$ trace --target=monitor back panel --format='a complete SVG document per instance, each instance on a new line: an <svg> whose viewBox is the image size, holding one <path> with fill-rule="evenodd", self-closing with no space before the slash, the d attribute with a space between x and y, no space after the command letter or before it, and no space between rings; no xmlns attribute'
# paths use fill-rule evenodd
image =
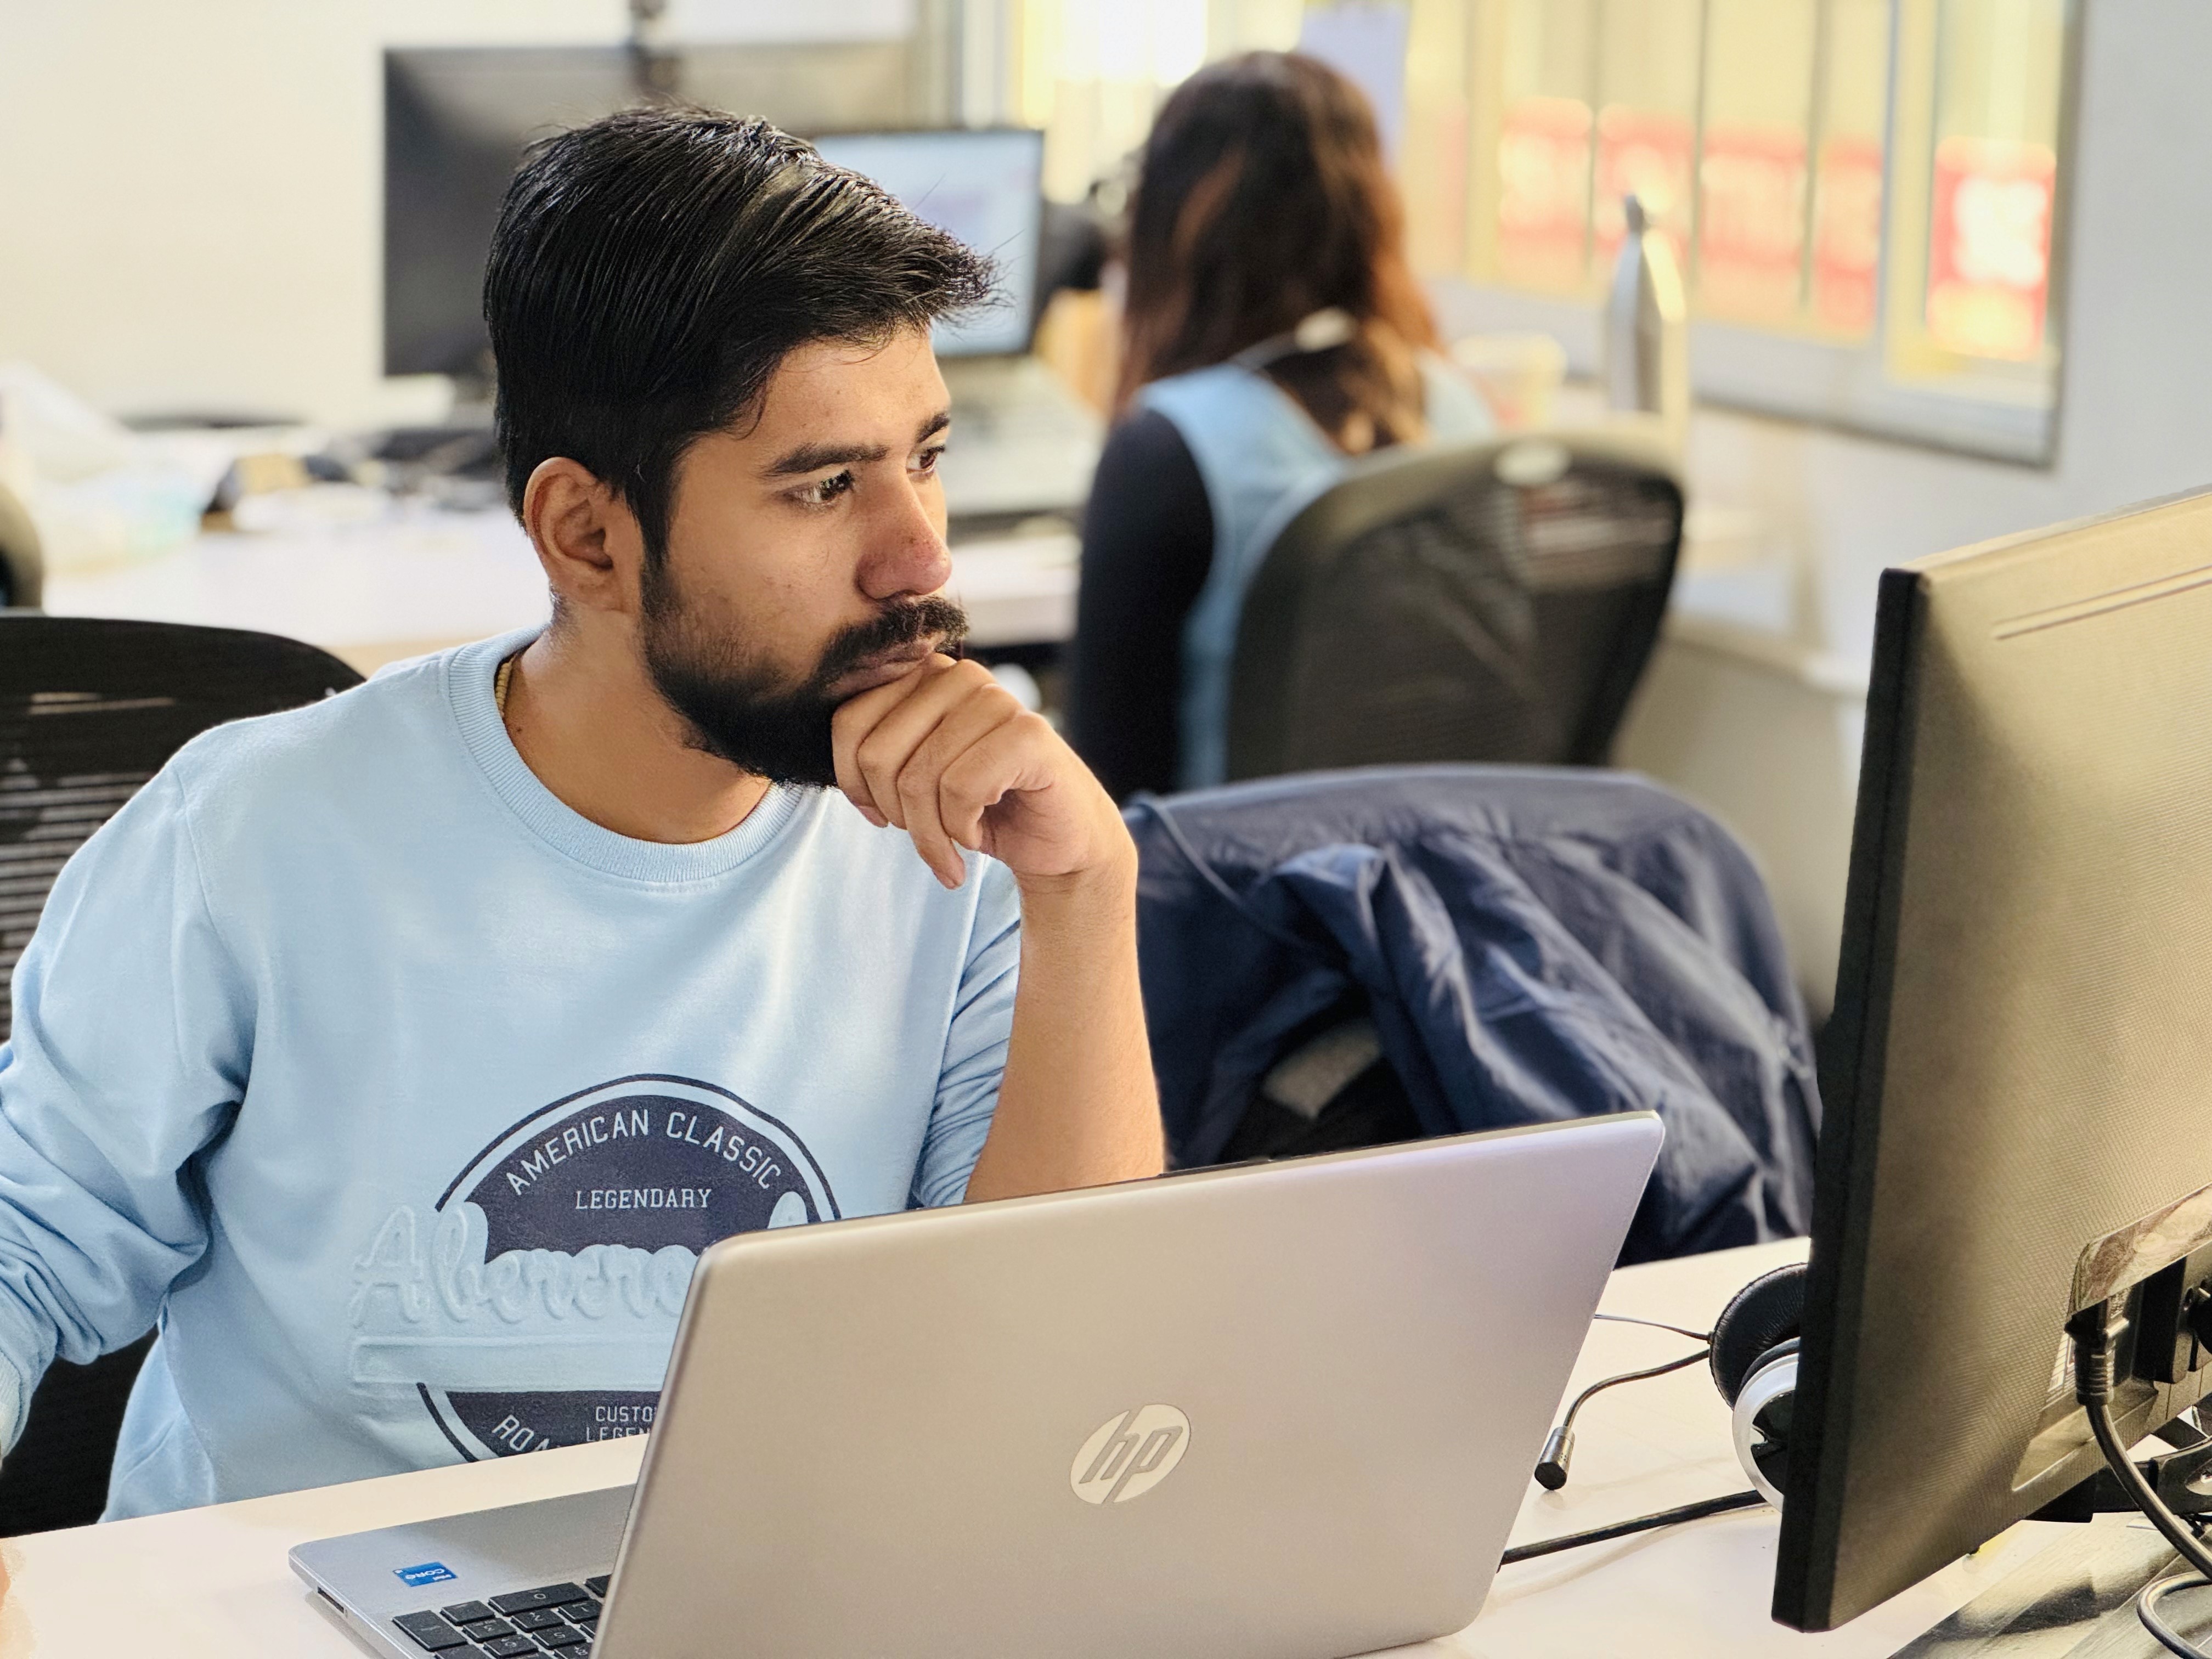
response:
<svg viewBox="0 0 2212 1659"><path fill-rule="evenodd" d="M1661 1138L1655 1118L1639 1115L933 1213L744 1236L714 1249L700 1266L612 1592L599 1659L681 1659L720 1652L733 1631L753 1659L829 1654L1109 1656L1170 1659L1324 1659L1456 1630L1476 1613Z"/></svg>
<svg viewBox="0 0 2212 1659"><path fill-rule="evenodd" d="M387 51L384 64L384 372L489 374L489 343L481 308L486 254L507 188L528 145L565 129L653 101L645 61L626 47L611 46L416 47ZM928 52L914 41L854 41L694 46L667 54L659 69L675 97L708 108L764 118L791 131L806 133L874 122L921 123L945 118L946 97Z"/></svg>
<svg viewBox="0 0 2212 1659"><path fill-rule="evenodd" d="M1885 575L1829 1071L1790 1492L1782 1526L1775 1616L1802 1629L1829 1629L1932 1572L2091 1474L2099 1462L2060 1356L2084 1248L2212 1182L2212 495L1919 562ZM2132 1383L2118 1399L2124 1426L2143 1431L2191 1403L2203 1378L2166 1389Z"/></svg>

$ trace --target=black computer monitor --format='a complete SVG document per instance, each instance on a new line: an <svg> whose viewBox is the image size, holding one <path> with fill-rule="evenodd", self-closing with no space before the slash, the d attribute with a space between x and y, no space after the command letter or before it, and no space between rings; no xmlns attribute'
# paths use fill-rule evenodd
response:
<svg viewBox="0 0 2212 1659"><path fill-rule="evenodd" d="M385 53L384 369L388 374L441 373L489 382L488 341L481 313L483 268L503 195L527 144L555 131L663 96L767 118L792 131L809 132L878 124L921 125L944 119L944 100L912 42L894 40L688 48L649 55L621 46L405 49Z"/></svg>
<svg viewBox="0 0 2212 1659"><path fill-rule="evenodd" d="M1772 1612L1784 1625L1825 1631L1875 1606L2095 1475L2101 1457L2075 1392L2065 1327L2075 1313L2108 1301L2129 1313L2112 1409L2127 1443L2166 1423L2206 1392L2212 1350L2186 1330L2184 1293L2212 1273L2212 493L1922 560L1883 575L1816 1180L1814 1232Z"/></svg>
<svg viewBox="0 0 2212 1659"><path fill-rule="evenodd" d="M1028 350L1037 309L1042 216L1042 132L1026 128L826 133L814 141L826 160L869 177L917 215L994 260L999 276L992 302L968 314L939 323L932 338L939 356L1011 355Z"/></svg>

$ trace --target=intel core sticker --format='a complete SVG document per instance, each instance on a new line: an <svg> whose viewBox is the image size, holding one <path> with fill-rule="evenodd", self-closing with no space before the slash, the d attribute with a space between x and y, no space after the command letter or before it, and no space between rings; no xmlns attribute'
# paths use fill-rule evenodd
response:
<svg viewBox="0 0 2212 1659"><path fill-rule="evenodd" d="M410 1588L420 1588L454 1579L457 1576L441 1562L430 1562L394 1570L395 1575Z"/></svg>

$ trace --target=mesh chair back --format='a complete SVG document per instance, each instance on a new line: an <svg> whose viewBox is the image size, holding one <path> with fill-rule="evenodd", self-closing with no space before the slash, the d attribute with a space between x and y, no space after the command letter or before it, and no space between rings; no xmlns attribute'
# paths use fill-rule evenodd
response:
<svg viewBox="0 0 2212 1659"><path fill-rule="evenodd" d="M1271 547L1246 596L1232 660L1226 768L1231 780L1358 765L1451 761L1551 764L1602 764L1654 644L1674 579L1682 523L1683 495L1661 451L1629 435L1528 438L1379 456L1362 465L1292 519Z"/></svg>
<svg viewBox="0 0 2212 1659"><path fill-rule="evenodd" d="M12 614L0 617L0 989L12 993L12 974L63 863L190 738L223 721L302 705L361 681L345 663L309 645L258 633L145 623ZM147 1336L86 1366L55 1364L33 1395L21 1439L0 1463L0 1536L92 1522L100 1515L125 1400L152 1340ZM11 1001L0 996L0 1036L9 1030Z"/></svg>
<svg viewBox="0 0 2212 1659"><path fill-rule="evenodd" d="M14 968L36 924L51 886L67 858L191 738L224 721L297 707L359 683L362 677L341 660L313 647L281 637L244 631L118 620L10 615L0 617L0 989L11 990ZM12 1008L0 1000L0 1037L9 1030Z"/></svg>

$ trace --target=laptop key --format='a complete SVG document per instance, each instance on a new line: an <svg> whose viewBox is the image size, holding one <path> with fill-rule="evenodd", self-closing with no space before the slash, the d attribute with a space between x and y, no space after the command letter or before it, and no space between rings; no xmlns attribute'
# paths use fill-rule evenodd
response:
<svg viewBox="0 0 2212 1659"><path fill-rule="evenodd" d="M541 1647L550 1651L583 1647L592 1639L586 1632L572 1627L564 1627L558 1630L548 1630L537 1632L537 1640Z"/></svg>
<svg viewBox="0 0 2212 1659"><path fill-rule="evenodd" d="M440 1609L441 1615L452 1625L465 1626L492 1619L494 1615L493 1610L482 1601L471 1601L449 1606Z"/></svg>
<svg viewBox="0 0 2212 1659"><path fill-rule="evenodd" d="M520 1659L521 1656L534 1655L541 1650L528 1638L518 1633L495 1638L483 1646L481 1651L495 1659Z"/></svg>
<svg viewBox="0 0 2212 1659"><path fill-rule="evenodd" d="M450 1626L434 1611L424 1611L395 1617L392 1622L427 1652L441 1652L467 1646L467 1638Z"/></svg>
<svg viewBox="0 0 2212 1659"><path fill-rule="evenodd" d="M532 1632L562 1626L564 1622L560 1610L550 1608L533 1608L515 1612L510 1615L511 1624L522 1630Z"/></svg>
<svg viewBox="0 0 2212 1659"><path fill-rule="evenodd" d="M495 1619L487 1619L481 1621L470 1622L462 1626L463 1632L471 1641L481 1643L516 1633L517 1626L505 1620Z"/></svg>
<svg viewBox="0 0 2212 1659"><path fill-rule="evenodd" d="M561 1614L571 1623L581 1626L595 1622L600 1615L600 1604L596 1602L578 1604L563 1607L560 1611Z"/></svg>
<svg viewBox="0 0 2212 1659"><path fill-rule="evenodd" d="M586 1600L587 1593L582 1587L573 1583L559 1583L534 1589L492 1597L489 1603L495 1612L508 1616L526 1610L554 1607Z"/></svg>
<svg viewBox="0 0 2212 1659"><path fill-rule="evenodd" d="M593 1595L602 1598L605 1596L611 1583L611 1575L602 1575L587 1577L584 1582L585 1588Z"/></svg>

